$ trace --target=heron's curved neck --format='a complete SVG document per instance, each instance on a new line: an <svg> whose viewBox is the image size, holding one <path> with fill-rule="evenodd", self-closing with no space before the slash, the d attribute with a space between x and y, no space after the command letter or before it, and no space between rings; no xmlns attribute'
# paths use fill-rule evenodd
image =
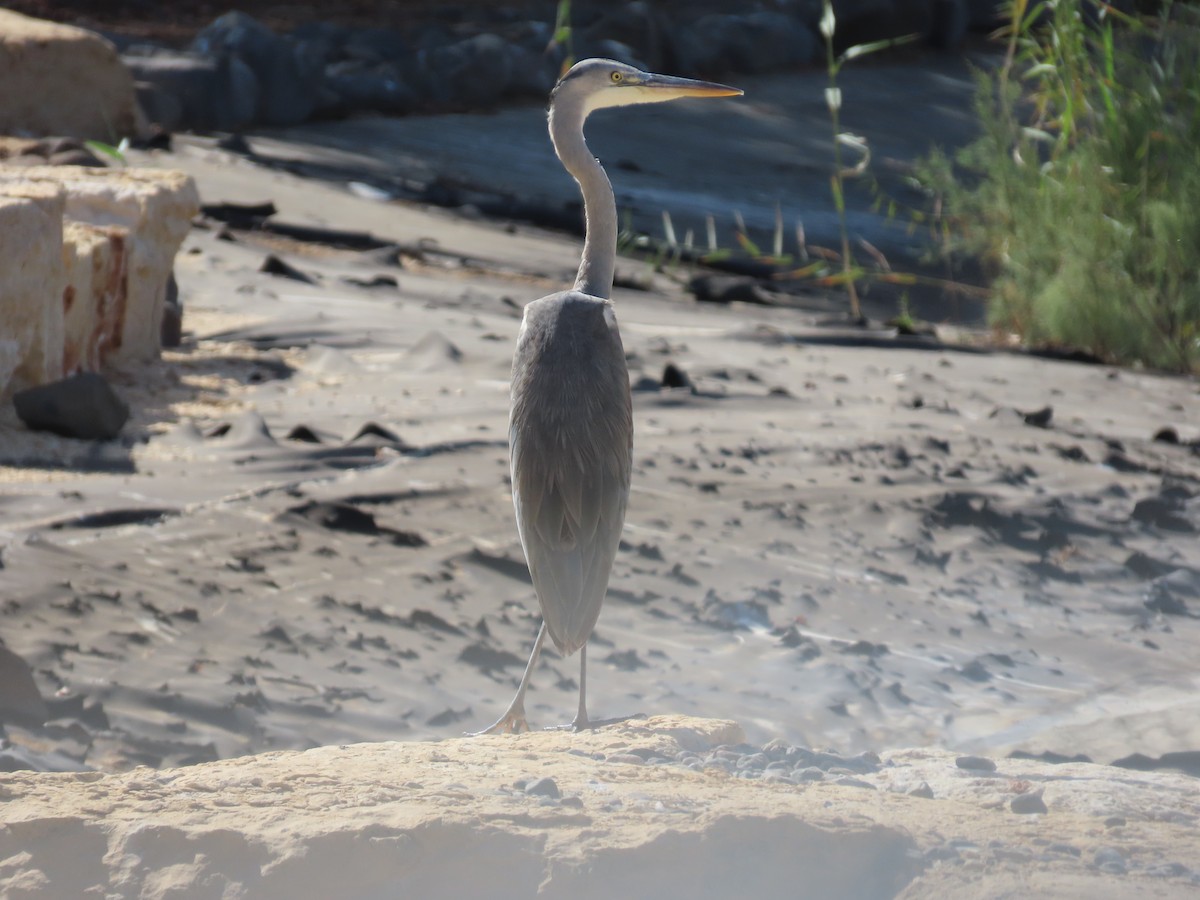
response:
<svg viewBox="0 0 1200 900"><path fill-rule="evenodd" d="M552 107L549 116L550 136L559 159L578 183L583 197L585 217L585 240L575 288L590 295L606 299L610 296L614 274L617 232L617 217L615 200L611 185L599 161L593 157L584 140L583 131L584 112L580 108L558 109Z"/></svg>

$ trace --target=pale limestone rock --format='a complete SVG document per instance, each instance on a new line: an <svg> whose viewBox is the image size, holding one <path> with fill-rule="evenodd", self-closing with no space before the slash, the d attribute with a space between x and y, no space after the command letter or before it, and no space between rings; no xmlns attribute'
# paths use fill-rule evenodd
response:
<svg viewBox="0 0 1200 900"><path fill-rule="evenodd" d="M126 230L127 237L123 251L127 278L125 312L108 357L113 362L154 359L158 356L163 306L167 281L177 252L199 207L199 198L192 178L178 171L150 169L102 169L69 166L55 167L47 166L0 172L0 177L58 180L67 191L65 214L68 220L95 226L117 226ZM114 245L112 252L114 260L121 255L121 249Z"/></svg>
<svg viewBox="0 0 1200 900"><path fill-rule="evenodd" d="M128 229L117 225L101 226L69 221L64 224L63 260L66 282L63 294L64 336L62 343L62 367L65 375L81 371L97 372L110 355L120 346L127 312L127 257Z"/></svg>
<svg viewBox="0 0 1200 900"><path fill-rule="evenodd" d="M419 743L381 743L264 754L165 771L138 770L120 774L0 774L0 895L30 897L95 896L158 898L189 896L265 897L591 898L874 897L1195 897L1199 852L1194 838L1200 795L1188 776L1003 759L986 775L957 768L953 752L930 750L889 752L872 772L800 784L740 779L719 771L620 762L637 752L672 757L682 750L678 735L697 753L741 734L735 724L664 715L577 734L548 732ZM1032 816L1010 812L1011 796L1042 789L1048 812ZM561 797L531 795L514 784L552 777ZM908 795L905 784L928 783L933 797Z"/></svg>
<svg viewBox="0 0 1200 900"><path fill-rule="evenodd" d="M0 189L0 391L16 389L55 380L62 375L61 349L63 336L62 296L63 284L62 257L64 190L54 183L24 182L8 190Z"/></svg>
<svg viewBox="0 0 1200 900"><path fill-rule="evenodd" d="M176 253L200 204L193 181L182 173L159 170L40 166L10 169L0 167L0 197L14 198L6 219L0 222L1 254L11 254L12 262L0 274L0 393L53 380L76 371L96 371L104 364L157 358L166 287Z"/></svg>
<svg viewBox="0 0 1200 900"><path fill-rule="evenodd" d="M116 143L123 137L136 135L144 127L136 104L133 79L114 47L99 35L77 27L49 22L0 9L0 85L0 133L67 136L94 139Z"/></svg>

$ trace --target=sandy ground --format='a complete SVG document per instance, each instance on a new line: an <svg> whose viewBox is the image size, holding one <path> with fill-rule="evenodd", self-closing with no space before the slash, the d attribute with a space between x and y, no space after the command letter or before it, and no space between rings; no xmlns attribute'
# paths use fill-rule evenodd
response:
<svg viewBox="0 0 1200 900"><path fill-rule="evenodd" d="M6 766L122 769L354 741L445 738L490 723L509 701L537 628L537 605L522 564L506 478L507 376L522 304L571 282L579 245L570 238L405 203L388 203L258 166L195 141L136 163L180 167L196 176L204 201L273 201L286 221L367 230L408 247L398 260L194 228L176 264L189 338L155 365L112 375L136 412L125 442L99 448L24 432L7 407L0 417L1 628L5 644L30 664L55 721L50 728L7 727ZM1197 384L1190 380L992 352L912 348L887 337L821 326L822 311L694 304L670 277L628 260L621 272L651 277L653 291L616 290L615 298L635 389L635 480L623 545L590 652L589 707L595 715L678 713L737 719L753 743L775 738L845 751L933 745L967 751L1083 754L1098 762L1200 750L1195 651L1200 634L1200 459L1185 443L1196 439ZM577 664L548 652L536 672L527 708L535 726L567 721L574 712ZM308 284L257 271L271 252L312 276ZM659 388L668 362L689 375L692 388ZM1151 440L1164 425L1177 429L1181 445Z"/></svg>

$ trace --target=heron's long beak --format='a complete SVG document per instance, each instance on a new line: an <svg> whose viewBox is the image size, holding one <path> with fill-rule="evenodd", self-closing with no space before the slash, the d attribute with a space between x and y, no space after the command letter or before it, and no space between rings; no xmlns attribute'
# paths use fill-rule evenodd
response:
<svg viewBox="0 0 1200 900"><path fill-rule="evenodd" d="M745 93L740 89L717 83L666 75L650 74L637 87L644 89L648 95L653 95L655 99L671 99L687 97L717 97L738 96Z"/></svg>

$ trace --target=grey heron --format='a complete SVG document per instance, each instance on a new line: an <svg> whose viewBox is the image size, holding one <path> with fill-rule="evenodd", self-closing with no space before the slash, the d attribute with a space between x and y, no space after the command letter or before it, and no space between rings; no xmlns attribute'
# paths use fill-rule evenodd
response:
<svg viewBox="0 0 1200 900"><path fill-rule="evenodd" d="M523 700L547 633L563 658L580 652L579 706L571 729L589 728L586 706L586 644L599 615L622 530L630 487L633 428L630 389L624 351L610 297L616 257L617 217L614 195L603 167L590 153L583 136L584 119L596 109L686 98L736 96L743 92L721 84L647 73L611 59L588 59L575 64L554 87L549 108L549 132L557 156L579 185L583 197L586 229L581 261L573 288L532 301L525 308L512 367L509 435L511 482L518 531L542 614L542 623L514 700L497 722L478 734L528 730Z"/></svg>

